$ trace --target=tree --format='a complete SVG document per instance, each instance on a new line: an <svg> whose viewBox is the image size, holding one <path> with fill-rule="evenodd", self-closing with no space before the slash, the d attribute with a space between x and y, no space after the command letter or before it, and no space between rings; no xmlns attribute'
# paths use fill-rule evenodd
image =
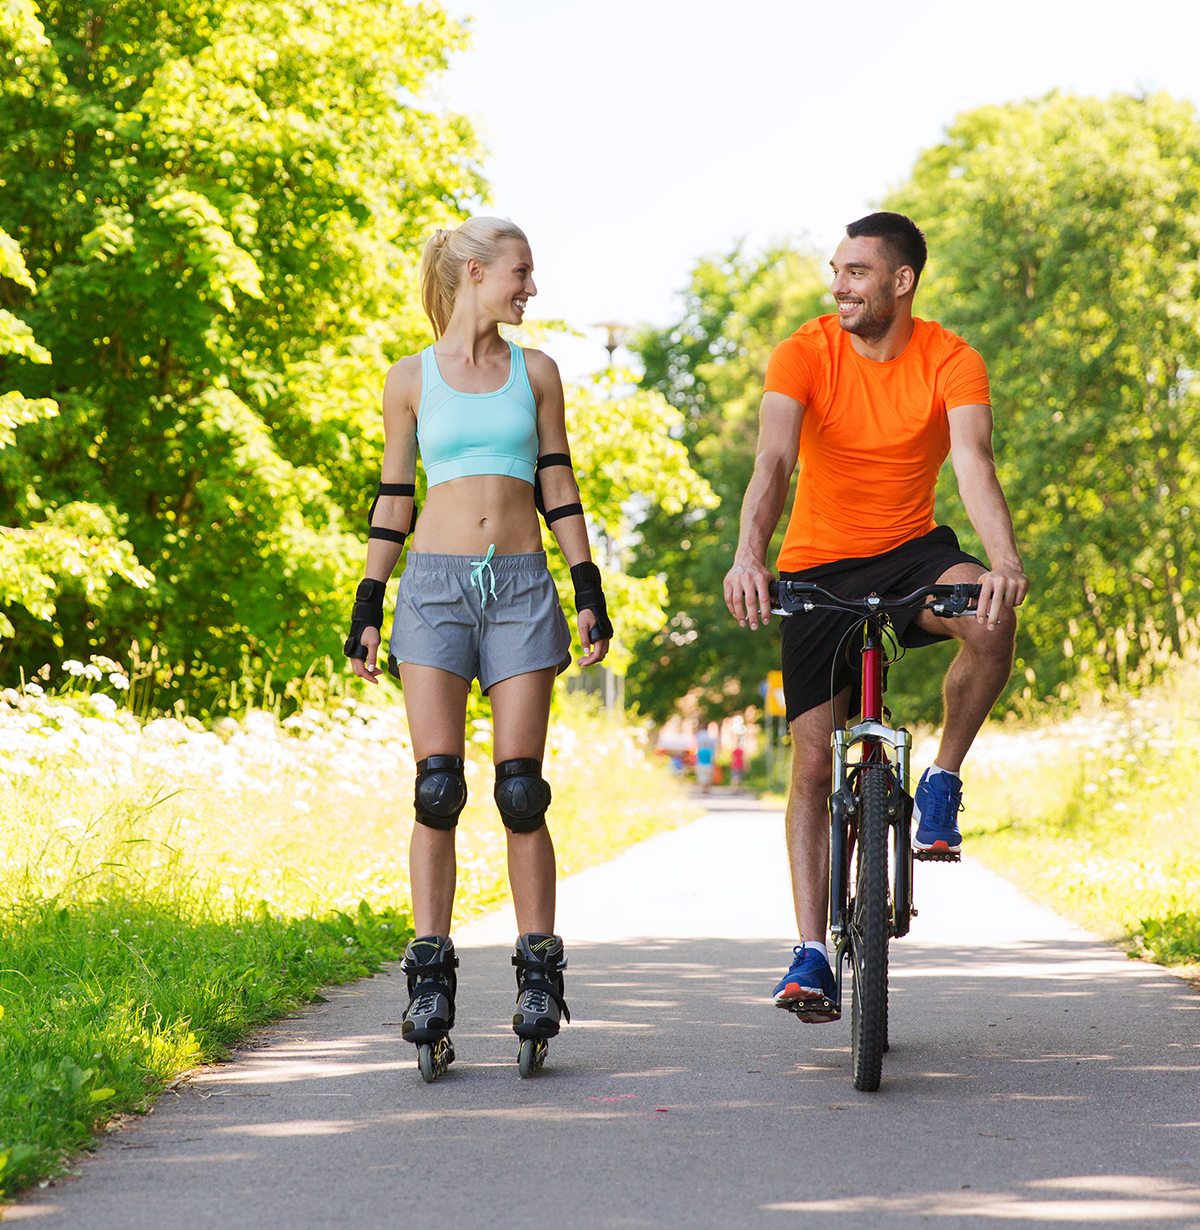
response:
<svg viewBox="0 0 1200 1230"><path fill-rule="evenodd" d="M693 469L686 447L676 438L683 425L683 415L657 391L638 388L636 378L627 372L611 371L590 385L567 387L567 431L572 443L572 459L582 498L593 531L603 542L599 555L616 637L608 663L619 672L630 667L631 647L662 629L667 619L668 579L660 572L635 566L626 571L611 571L610 544L624 551L632 518L648 505L676 517L689 508L710 508L717 500L707 482ZM543 534L554 575L568 610L571 591L568 569L547 528Z"/></svg>
<svg viewBox="0 0 1200 1230"><path fill-rule="evenodd" d="M102 606L110 593L112 576L144 588L153 578L141 567L129 546L116 535L112 517L103 508L77 501L52 512L48 518L24 529L0 526L0 606L19 607L36 619L50 621L56 612L55 598L64 589L82 592L93 606ZM0 450L15 443L15 427L57 415L57 404L51 399L31 399L14 390L0 393ZM6 309L0 309L0 355L16 354L35 364L50 364L51 354L37 343L30 328ZM0 275L33 292L35 287L14 239L0 230ZM16 629L0 609L0 638L13 636Z"/></svg>
<svg viewBox="0 0 1200 1230"><path fill-rule="evenodd" d="M84 504L102 511L127 560L140 560L155 576L149 591L120 585L101 608L93 591L64 596L52 626L17 607L9 611L17 633L3 646L2 669L97 651L120 658L135 637L158 647L160 704L182 694L208 705L245 666L293 676L336 647L362 549L362 516L377 478L381 430L377 395L387 363L428 339L415 304L413 273L419 242L433 225L455 222L482 190L474 136L463 118L424 108L417 97L465 36L437 5L333 0L269 3L264 0L138 0L101 10L64 0L36 10L22 0L0 16L0 223L17 242L40 288L10 279L0 284L0 305L54 354L47 367L32 350L0 356L0 386L59 406L58 417L25 421L0 457L0 521L20 530Z"/></svg>
<svg viewBox="0 0 1200 1230"><path fill-rule="evenodd" d="M1200 124L1192 106L1161 94L1143 98L1117 94L1106 100L1052 94L1042 100L973 110L957 117L943 142L922 154L910 179L887 203L919 220L928 233L932 263L920 293L939 319L979 348L990 366L999 467L1033 587L1021 619L1017 687L1033 698L1064 691L1078 671L1118 685L1149 676L1195 634L1200 601L1200 391L1192 374L1200 369L1200 269ZM944 475L939 502L956 504L951 476Z"/></svg>
<svg viewBox="0 0 1200 1230"><path fill-rule="evenodd" d="M719 717L761 702L757 686L778 663L778 638L741 629L725 609L722 584L737 542L741 502L753 471L757 434L757 415L766 365L774 345L824 309L827 286L817 258L785 244L752 259L738 249L726 256L698 261L685 297L685 314L673 328L646 332L633 343L646 369L644 384L659 391L684 414L680 435L696 471L706 479L717 499L714 503L691 501L679 510L651 504L638 528L641 539L631 571L636 575L664 575L669 592L668 620L660 630L646 632L635 644L626 696L660 721L674 712L675 701L692 692L708 716ZM782 524L772 547L772 559L782 538Z"/></svg>

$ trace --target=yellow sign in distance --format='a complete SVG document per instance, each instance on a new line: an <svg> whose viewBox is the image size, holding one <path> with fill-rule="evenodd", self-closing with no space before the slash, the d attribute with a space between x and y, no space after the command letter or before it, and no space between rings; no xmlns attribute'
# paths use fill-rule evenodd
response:
<svg viewBox="0 0 1200 1230"><path fill-rule="evenodd" d="M782 670L768 671L766 698L765 697L765 712L767 716L786 716L786 703L784 695Z"/></svg>

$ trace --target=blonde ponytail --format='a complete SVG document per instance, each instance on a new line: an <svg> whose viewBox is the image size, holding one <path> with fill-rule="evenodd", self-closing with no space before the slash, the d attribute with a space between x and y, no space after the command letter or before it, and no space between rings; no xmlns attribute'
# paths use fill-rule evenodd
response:
<svg viewBox="0 0 1200 1230"><path fill-rule="evenodd" d="M504 243L513 239L528 243L525 233L511 221L491 217L476 217L465 220L457 229L437 229L427 242L420 262L419 277L422 308L432 324L435 338L440 338L449 324L466 261L473 256L484 267L490 266L499 256Z"/></svg>

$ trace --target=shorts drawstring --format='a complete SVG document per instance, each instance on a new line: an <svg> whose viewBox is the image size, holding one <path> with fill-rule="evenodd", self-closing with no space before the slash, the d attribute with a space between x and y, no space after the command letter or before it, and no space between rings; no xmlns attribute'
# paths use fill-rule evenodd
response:
<svg viewBox="0 0 1200 1230"><path fill-rule="evenodd" d="M494 542L489 547L486 557L482 560L472 562L471 584L478 586L481 596L481 610L486 604L488 592L485 588L483 573L486 568L490 590L490 596L496 599L496 593L494 581L494 574L491 563L495 550Z"/></svg>

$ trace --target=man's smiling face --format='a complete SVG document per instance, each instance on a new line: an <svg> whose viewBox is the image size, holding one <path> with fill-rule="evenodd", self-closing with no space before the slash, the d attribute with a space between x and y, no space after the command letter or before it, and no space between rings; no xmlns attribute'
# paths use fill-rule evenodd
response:
<svg viewBox="0 0 1200 1230"><path fill-rule="evenodd" d="M873 341L883 337L895 319L898 294L897 271L890 252L882 239L875 237L845 238L839 245L830 263L833 273L831 290L837 304L839 323L843 330L860 336L866 341Z"/></svg>

